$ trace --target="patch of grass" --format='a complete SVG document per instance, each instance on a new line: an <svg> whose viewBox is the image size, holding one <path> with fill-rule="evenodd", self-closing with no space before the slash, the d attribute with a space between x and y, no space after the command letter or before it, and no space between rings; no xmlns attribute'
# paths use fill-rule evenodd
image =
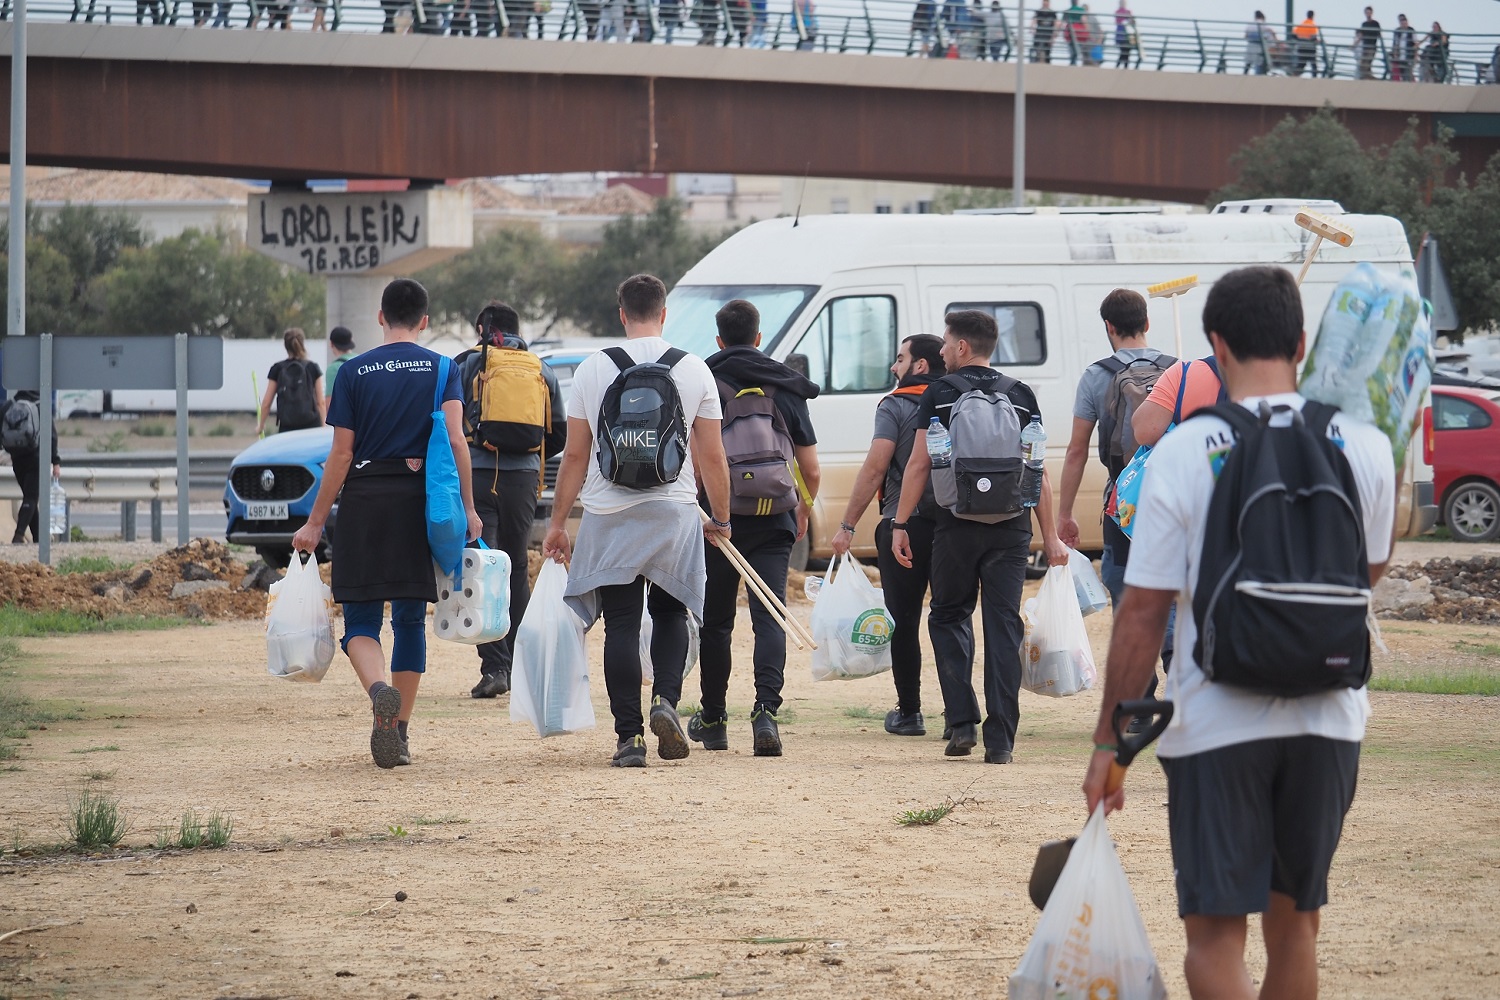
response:
<svg viewBox="0 0 1500 1000"><path fill-rule="evenodd" d="M193 849L202 845L204 841L204 834L203 823L194 810L188 809L182 814L179 824L177 840L177 846L187 849Z"/></svg>
<svg viewBox="0 0 1500 1000"><path fill-rule="evenodd" d="M695 703L691 703L681 702L677 707L678 714L684 720L688 719L694 714L700 711L701 706Z"/></svg>
<svg viewBox="0 0 1500 1000"><path fill-rule="evenodd" d="M16 658L20 655L20 645L12 638L0 638L0 666Z"/></svg>
<svg viewBox="0 0 1500 1000"><path fill-rule="evenodd" d="M235 435L236 431L234 425L226 421L218 423L213 426L206 432L208 437L231 437Z"/></svg>
<svg viewBox="0 0 1500 1000"><path fill-rule="evenodd" d="M843 713L847 718L865 721L872 720L883 717L874 710L864 706L852 706L843 708Z"/></svg>
<svg viewBox="0 0 1500 1000"><path fill-rule="evenodd" d="M776 713L776 719L779 724L788 724L795 723L798 717L796 708L784 704Z"/></svg>
<svg viewBox="0 0 1500 1000"><path fill-rule="evenodd" d="M1500 696L1500 675L1489 671L1469 670L1442 673L1395 676L1376 674L1371 678L1369 685L1371 690L1400 693L1415 693L1445 695L1463 695Z"/></svg>
<svg viewBox="0 0 1500 1000"><path fill-rule="evenodd" d="M470 823L471 819L449 812L434 818L430 818L426 816L419 816L412 820L414 826L428 826L461 825Z"/></svg>
<svg viewBox="0 0 1500 1000"><path fill-rule="evenodd" d="M129 568L131 564L116 561L104 556L69 556L59 561L56 567L57 574L64 575L87 573L106 573Z"/></svg>
<svg viewBox="0 0 1500 1000"><path fill-rule="evenodd" d="M221 849L229 843L233 829L233 822L231 818L216 810L209 817L204 832L204 845L210 849Z"/></svg>
<svg viewBox="0 0 1500 1000"><path fill-rule="evenodd" d="M87 754L101 752L117 752L121 749L118 745L111 744L71 750L70 753L77 754Z"/></svg>
<svg viewBox="0 0 1500 1000"><path fill-rule="evenodd" d="M1459 641L1453 647L1457 652L1478 656L1500 658L1500 643L1472 643L1464 641Z"/></svg>
<svg viewBox="0 0 1500 1000"><path fill-rule="evenodd" d="M14 745L6 744L0 744L0 761L9 760L14 759L18 754L18 750Z"/></svg>
<svg viewBox="0 0 1500 1000"><path fill-rule="evenodd" d="M168 436L168 427L164 423L136 423L130 431L137 436L156 438Z"/></svg>
<svg viewBox="0 0 1500 1000"><path fill-rule="evenodd" d="M389 836L397 838L404 838L409 836L409 832L402 826L397 824L395 825L388 825L387 829Z"/></svg>
<svg viewBox="0 0 1500 1000"><path fill-rule="evenodd" d="M920 809L909 809L897 814L896 821L900 826L929 826L934 825L952 813L956 806L949 800L937 806Z"/></svg>
<svg viewBox="0 0 1500 1000"><path fill-rule="evenodd" d="M170 826L162 826L158 830L152 846L156 850L163 851L171 849L174 845Z"/></svg>
<svg viewBox="0 0 1500 1000"><path fill-rule="evenodd" d="M76 801L71 803L67 821L67 837L72 846L82 850L87 850L113 846L122 839L126 831L126 820L118 805L118 800L111 796L85 789Z"/></svg>
<svg viewBox="0 0 1500 1000"><path fill-rule="evenodd" d="M126 450L126 433L122 431L113 431L107 435L103 435L92 439L86 444L86 451L90 453L116 453Z"/></svg>
<svg viewBox="0 0 1500 1000"><path fill-rule="evenodd" d="M87 542L92 540L83 530L80 526L75 525L70 528L69 535L69 541L75 543Z"/></svg>
<svg viewBox="0 0 1500 1000"><path fill-rule="evenodd" d="M142 630L158 630L180 627L190 623L187 619L171 617L122 615L105 618L98 618L63 610L32 611L8 604L0 607L0 637L39 637L62 634Z"/></svg>
<svg viewBox="0 0 1500 1000"><path fill-rule="evenodd" d="M114 770L109 770L93 769L87 773L86 778L90 781L108 781L113 779L117 772Z"/></svg>

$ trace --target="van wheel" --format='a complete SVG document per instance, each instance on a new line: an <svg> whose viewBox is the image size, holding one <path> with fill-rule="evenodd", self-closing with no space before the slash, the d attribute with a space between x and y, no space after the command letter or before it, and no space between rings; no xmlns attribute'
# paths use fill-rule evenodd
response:
<svg viewBox="0 0 1500 1000"><path fill-rule="evenodd" d="M1494 484L1482 481L1472 481L1452 488L1444 506L1444 522L1455 539L1468 542L1488 542L1500 535L1500 492Z"/></svg>
<svg viewBox="0 0 1500 1000"><path fill-rule="evenodd" d="M1045 554L1042 550L1032 552L1027 564L1025 574L1027 579L1042 579L1046 574L1048 564Z"/></svg>
<svg viewBox="0 0 1500 1000"><path fill-rule="evenodd" d="M810 542L808 534L804 534L802 538L795 542L791 551L788 569L799 572L804 572L808 569L810 554Z"/></svg>

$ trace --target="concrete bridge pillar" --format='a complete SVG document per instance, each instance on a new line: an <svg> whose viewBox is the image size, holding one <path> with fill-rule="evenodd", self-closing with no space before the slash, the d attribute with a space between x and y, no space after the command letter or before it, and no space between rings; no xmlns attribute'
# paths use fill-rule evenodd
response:
<svg viewBox="0 0 1500 1000"><path fill-rule="evenodd" d="M357 349L365 352L383 341L376 319L382 289L391 278L410 275L473 247L472 203L468 192L454 188L432 187L396 192L349 193L277 190L249 197L247 242L250 247L285 264L325 278L327 326L344 325L353 332Z"/></svg>

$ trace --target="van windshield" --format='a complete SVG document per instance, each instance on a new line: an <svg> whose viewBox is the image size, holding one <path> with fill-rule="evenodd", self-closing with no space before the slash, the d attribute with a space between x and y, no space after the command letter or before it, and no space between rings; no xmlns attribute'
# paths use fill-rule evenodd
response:
<svg viewBox="0 0 1500 1000"><path fill-rule="evenodd" d="M749 300L759 310L761 319L762 347L767 349L788 329L817 290L817 286L790 285L677 285L667 298L667 318L663 336L673 345L704 358L717 352L715 314L724 304L735 299Z"/></svg>

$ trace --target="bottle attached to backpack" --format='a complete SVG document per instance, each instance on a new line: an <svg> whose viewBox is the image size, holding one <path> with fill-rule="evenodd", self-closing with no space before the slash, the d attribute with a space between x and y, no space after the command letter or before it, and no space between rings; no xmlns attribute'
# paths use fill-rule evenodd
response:
<svg viewBox="0 0 1500 1000"><path fill-rule="evenodd" d="M638 363L622 348L615 347L604 350L620 371L605 393L598 416L596 436L597 458L601 474L610 482L628 488L646 490L677 481L687 456L687 428L679 394L670 370L687 355L681 349L670 348L657 361Z"/></svg>
<svg viewBox="0 0 1500 1000"><path fill-rule="evenodd" d="M722 432L731 485L731 513L743 515L771 515L793 510L799 501L793 466L795 459L794 446L784 418L774 399L775 387L735 389L720 379L717 383L723 412Z"/></svg>
<svg viewBox="0 0 1500 1000"><path fill-rule="evenodd" d="M486 345L465 359L462 374L466 428L470 444L502 454L515 455L540 454L551 419L551 394L543 373L543 361L526 349Z"/></svg>
<svg viewBox="0 0 1500 1000"><path fill-rule="evenodd" d="M951 462L945 466L935 464L931 472L935 501L959 518L994 524L1025 513L1021 491L1024 464L1020 420L1006 392L1017 382L1002 374L990 390L976 389L962 377L945 376L952 385L965 390L952 405L947 430L951 446Z"/></svg>
<svg viewBox="0 0 1500 1000"><path fill-rule="evenodd" d="M1033 509L1039 505L1045 464L1046 433L1041 421L1040 414L1034 413L1026 427L1021 432L1021 438L1024 464L1021 485L1022 506Z"/></svg>
<svg viewBox="0 0 1500 1000"><path fill-rule="evenodd" d="M315 428L323 424L315 397L315 380L310 377L309 363L299 359L288 359L282 362L277 374L276 413L279 430L286 431Z"/></svg>
<svg viewBox="0 0 1500 1000"><path fill-rule="evenodd" d="M1361 503L1354 474L1339 445L1326 436L1335 408L1308 400L1287 426L1274 426L1272 408L1262 401L1259 416L1234 403L1198 411L1226 421L1238 440L1226 459L1211 498L1192 607L1198 632L1193 656L1210 680L1283 698L1365 686L1371 671L1368 618L1371 588Z"/></svg>
<svg viewBox="0 0 1500 1000"><path fill-rule="evenodd" d="M931 464L934 469L951 467L953 447L951 437L947 429L942 424L939 418L933 417L926 431L925 442Z"/></svg>

